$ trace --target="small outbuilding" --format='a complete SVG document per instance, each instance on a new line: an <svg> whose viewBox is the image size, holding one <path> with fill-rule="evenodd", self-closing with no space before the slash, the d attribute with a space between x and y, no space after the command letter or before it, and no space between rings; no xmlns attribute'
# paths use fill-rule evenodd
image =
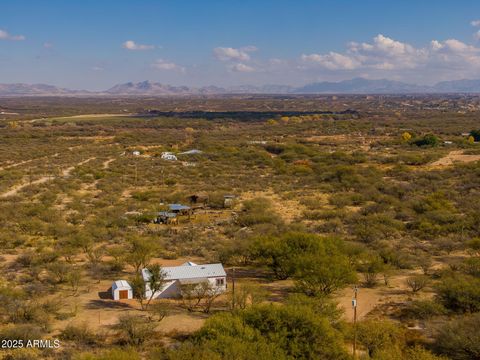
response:
<svg viewBox="0 0 480 360"><path fill-rule="evenodd" d="M180 155L192 155L200 154L204 153L200 150L196 149L191 149L193 150L190 150L180 153Z"/></svg>
<svg viewBox="0 0 480 360"><path fill-rule="evenodd" d="M131 285L125 280L118 280L113 283L111 288L112 290L112 296L114 300L134 299L133 298L133 291Z"/></svg>
<svg viewBox="0 0 480 360"><path fill-rule="evenodd" d="M192 204L194 206L198 206L203 207L207 205L209 201L209 197L208 193L204 192L199 192L194 194L193 194L188 197L190 204Z"/></svg>
<svg viewBox="0 0 480 360"><path fill-rule="evenodd" d="M155 224L174 224L178 223L177 214L173 212L163 211L157 213L157 216L154 221Z"/></svg>
<svg viewBox="0 0 480 360"><path fill-rule="evenodd" d="M184 205L180 204L169 204L169 212L175 213L179 215L190 215L191 213L191 207L189 206Z"/></svg>
<svg viewBox="0 0 480 360"><path fill-rule="evenodd" d="M235 195L227 194L225 195L224 196L224 208L231 208L233 206L235 198Z"/></svg>
<svg viewBox="0 0 480 360"><path fill-rule="evenodd" d="M161 157L161 159L171 161L176 161L178 160L176 156L176 155L172 154L174 153L168 152L162 152Z"/></svg>

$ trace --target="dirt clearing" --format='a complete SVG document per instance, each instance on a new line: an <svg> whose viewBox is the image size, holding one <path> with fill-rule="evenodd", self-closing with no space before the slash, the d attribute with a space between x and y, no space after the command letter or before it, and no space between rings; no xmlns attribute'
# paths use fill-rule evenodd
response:
<svg viewBox="0 0 480 360"><path fill-rule="evenodd" d="M454 150L444 157L430 164L432 166L449 166L459 162L462 163L466 163L478 161L480 160L480 155L466 155L463 150Z"/></svg>

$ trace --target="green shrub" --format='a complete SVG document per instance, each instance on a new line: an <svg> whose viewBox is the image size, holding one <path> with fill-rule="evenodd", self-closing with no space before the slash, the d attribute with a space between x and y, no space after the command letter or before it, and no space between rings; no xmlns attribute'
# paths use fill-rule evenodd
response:
<svg viewBox="0 0 480 360"><path fill-rule="evenodd" d="M446 308L458 312L471 312L469 313L480 311L480 279L467 275L457 274L445 277L437 284L436 289L437 295L439 299Z"/></svg>
<svg viewBox="0 0 480 360"><path fill-rule="evenodd" d="M431 147L436 146L439 144L439 140L438 137L432 134L427 134L422 137L423 138L417 139L416 138L413 142L413 144L420 147L424 146L427 147L427 146Z"/></svg>
<svg viewBox="0 0 480 360"><path fill-rule="evenodd" d="M88 328L87 324L76 325L68 324L65 329L61 331L60 336L62 340L72 341L76 343L87 345L92 345L96 343L96 335Z"/></svg>
<svg viewBox="0 0 480 360"><path fill-rule="evenodd" d="M444 355L453 360L463 360L480 359L480 333L478 330L480 327L480 314L473 314L475 315L461 317L453 321L446 323L440 327L435 337L435 341L434 345L437 352Z"/></svg>
<svg viewBox="0 0 480 360"><path fill-rule="evenodd" d="M445 315L449 312L445 308L440 302L432 300L416 300L409 303L405 308L401 310L401 317L408 319L419 319L426 320L435 316Z"/></svg>

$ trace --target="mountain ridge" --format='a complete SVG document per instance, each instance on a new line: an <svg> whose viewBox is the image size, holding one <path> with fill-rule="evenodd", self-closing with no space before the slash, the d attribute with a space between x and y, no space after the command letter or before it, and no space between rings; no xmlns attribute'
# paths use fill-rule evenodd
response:
<svg viewBox="0 0 480 360"><path fill-rule="evenodd" d="M110 95L121 96L176 96L199 95L246 94L410 94L433 93L480 93L480 79L464 79L439 82L433 85L417 85L394 80L381 79L373 80L358 77L353 79L334 82L326 81L314 82L298 87L286 85L265 85L261 86L247 85L234 86L225 88L216 86L191 87L185 86L177 86L150 81L132 82L117 84L106 90L101 91L74 90L46 84L28 84L22 83L0 84L0 96L106 96Z"/></svg>

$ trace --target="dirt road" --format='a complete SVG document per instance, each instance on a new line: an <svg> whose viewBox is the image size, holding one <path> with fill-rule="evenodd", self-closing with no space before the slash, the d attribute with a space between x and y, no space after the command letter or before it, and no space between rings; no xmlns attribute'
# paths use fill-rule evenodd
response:
<svg viewBox="0 0 480 360"><path fill-rule="evenodd" d="M4 198L16 195L20 191L28 186L34 185L38 185L54 179L57 177L55 176L44 176L40 178L32 181L26 181L20 184L14 186L5 192L0 194L0 198ZM80 162L75 165L62 170L61 175L63 177L68 177L75 168L95 159L96 158L92 157Z"/></svg>

